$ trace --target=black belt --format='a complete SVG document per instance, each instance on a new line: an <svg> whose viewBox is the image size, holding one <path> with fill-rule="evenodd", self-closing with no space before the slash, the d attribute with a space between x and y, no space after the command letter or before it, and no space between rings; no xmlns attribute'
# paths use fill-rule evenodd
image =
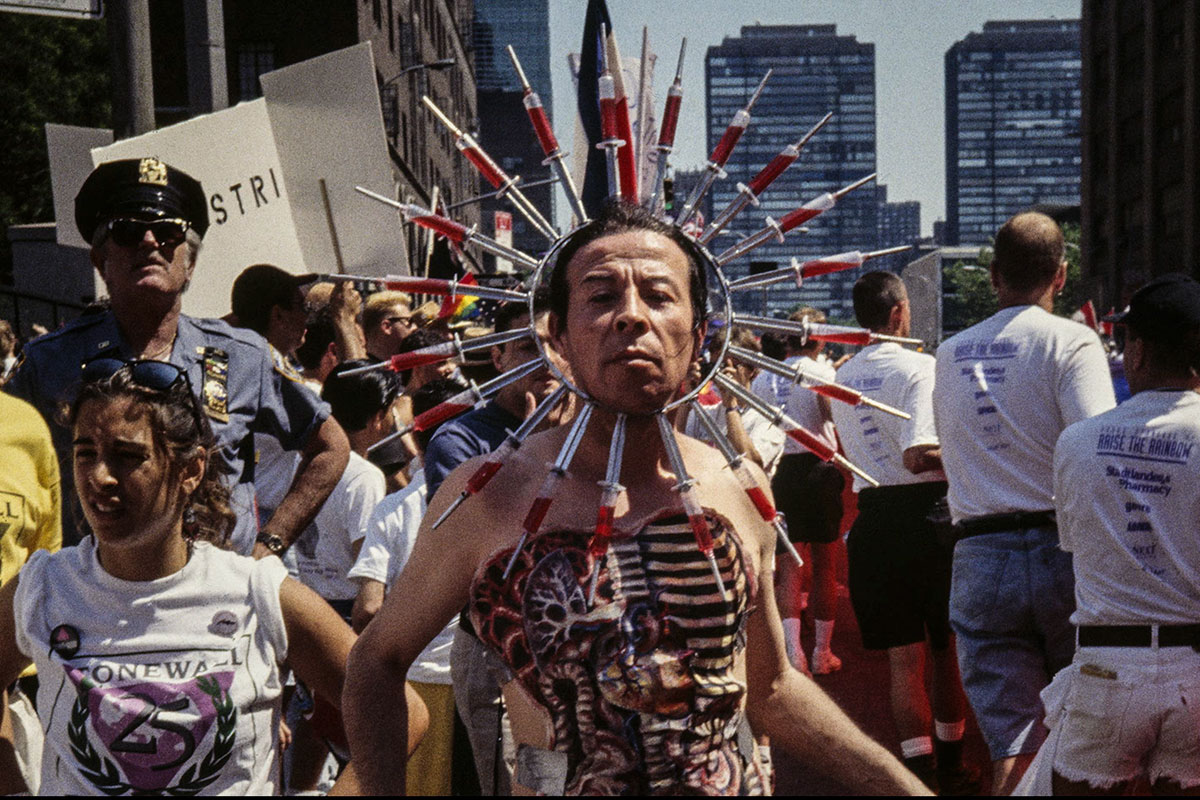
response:
<svg viewBox="0 0 1200 800"><path fill-rule="evenodd" d="M1151 647L1153 643L1153 625L1085 625L1078 627L1078 644L1082 647ZM1184 625L1158 625L1158 647L1173 647L1188 646L1200 652L1200 624L1188 624Z"/></svg>
<svg viewBox="0 0 1200 800"><path fill-rule="evenodd" d="M1044 511L1026 511L994 514L960 520L954 526L959 539L985 534L1051 526L1056 524L1055 513L1052 509Z"/></svg>

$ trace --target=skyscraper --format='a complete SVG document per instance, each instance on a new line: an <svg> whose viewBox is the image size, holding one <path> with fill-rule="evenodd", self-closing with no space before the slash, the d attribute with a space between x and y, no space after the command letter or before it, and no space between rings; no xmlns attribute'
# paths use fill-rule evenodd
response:
<svg viewBox="0 0 1200 800"><path fill-rule="evenodd" d="M550 65L548 0L476 0L473 36L477 79L480 144L511 175L520 176L522 185L547 179L551 174L550 168L542 164L544 157L522 106L522 87L506 50L511 43L534 91L538 93L548 114L552 108ZM490 199L481 204L484 231L492 236L493 216L496 210L512 212L513 244L519 249L537 255L548 247L548 241L505 201ZM529 199L551 220L555 186L545 185L524 190Z"/></svg>
<svg viewBox="0 0 1200 800"><path fill-rule="evenodd" d="M506 46L512 45L533 88L538 92L548 109L551 105L550 41L549 30L549 0L475 0L474 35L477 86L481 90L521 90L521 85L505 50Z"/></svg>
<svg viewBox="0 0 1200 800"><path fill-rule="evenodd" d="M711 246L718 253L743 236L761 227L767 214L777 220L805 202L825 192L833 192L876 170L874 45L836 34L836 25L743 26L738 37L726 37L721 45L708 48L706 61L707 139L711 152L734 114L744 105L768 67L775 71L753 110L751 125L726 166L728 177L714 186L711 208L715 215L738 195L737 183L747 183L786 145L796 141L829 111L835 112L830 122L807 144L798 161L763 193L760 207L746 210ZM808 223L809 232L792 231L783 244L773 242L732 263L730 275L745 275L754 260L758 269L787 265L793 256L802 259L876 247L878 204L873 186L867 186L842 198L836 208ZM799 303L815 305L837 319L853 319L850 289L856 276L851 272L823 276L791 291L772 291L769 295L770 309L762 309L763 292L736 293L735 306L747 310L785 311Z"/></svg>
<svg viewBox="0 0 1200 800"><path fill-rule="evenodd" d="M901 245L914 245L920 237L920 203L916 201L889 202L887 198L887 186L880 183L877 187L878 215L878 243L880 248L887 248ZM871 269L884 269L899 272L913 259L913 251L903 251L882 257L872 263Z"/></svg>
<svg viewBox="0 0 1200 800"><path fill-rule="evenodd" d="M953 45L945 54L947 239L950 244L985 245L1009 216L1035 205L1078 205L1080 198L1081 159L1080 154L1080 25L1078 20L992 21Z"/></svg>

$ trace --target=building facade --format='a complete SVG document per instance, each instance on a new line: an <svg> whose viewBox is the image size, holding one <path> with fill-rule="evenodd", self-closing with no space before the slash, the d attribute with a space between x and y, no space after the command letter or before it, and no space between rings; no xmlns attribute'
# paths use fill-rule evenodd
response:
<svg viewBox="0 0 1200 800"><path fill-rule="evenodd" d="M260 75L364 41L371 41L382 112L399 198L429 206L435 186L442 201L449 203L478 194L478 176L457 150L453 138L420 101L426 94L462 128L477 130L478 120L471 27L473 16L473 0L259 0L253 3L210 2L209 6L217 8L224 27L210 31L209 47L224 46L228 102L215 101L218 108L261 97ZM213 109L195 106L194 88L188 85L192 63L184 58L189 27L189 3L184 0L157 0L149 6L157 125L165 126ZM426 237L408 235L408 262L416 270L422 269L428 252ZM468 206L459 211L459 218L472 225L480 222L479 208Z"/></svg>
<svg viewBox="0 0 1200 800"><path fill-rule="evenodd" d="M1197 174L1200 138L1197 120L1200 85L1200 25L1194 0L1168 0L1146 4L1098 0L1083 3L1082 37L1083 45L1083 172L1081 208L1083 276L1102 308L1124 306L1133 290L1156 274L1182 270L1200 278L1200 178Z"/></svg>
<svg viewBox="0 0 1200 800"><path fill-rule="evenodd" d="M913 245L920 240L920 202L914 201L888 202L887 186L880 183L877 187L878 215L878 247L887 248L903 245ZM903 251L878 258L870 264L872 269L883 269L898 272L912 259L911 251Z"/></svg>
<svg viewBox="0 0 1200 800"><path fill-rule="evenodd" d="M953 45L945 54L946 238L950 244L985 245L1010 215L1037 205L1077 205L1080 197L1080 25L1078 20L992 21Z"/></svg>
<svg viewBox="0 0 1200 800"><path fill-rule="evenodd" d="M523 191L550 221L554 220L554 202L559 190L552 184L541 183L552 176L524 109L522 86L505 48L512 44L532 88L539 96L553 123L550 63L549 0L475 0L473 34L475 51L480 144L511 176L520 176L522 185L539 184ZM550 243L505 200L487 199L479 204L483 230L492 233L496 211L511 213L513 245L530 254L541 255ZM558 139L569 141L570 130L557 130Z"/></svg>
<svg viewBox="0 0 1200 800"><path fill-rule="evenodd" d="M709 48L706 55L707 140L711 152L735 113L742 108L768 68L775 70L753 111L750 126L725 168L729 177L713 186L711 208L715 215L737 196L737 183L747 183L786 145L796 141L829 111L835 116L806 146L798 161L766 190L757 209L746 210L711 246L717 253L762 226L766 215L778 219L819 194L835 191L876 170L875 45L837 34L835 25L753 26L742 27L739 37L726 37L720 45ZM793 257L807 259L856 249L871 250L877 243L878 206L874 187L867 185L841 199L836 208L808 223L808 232L793 231L783 244L773 242L732 263L729 272L734 277L748 273L754 261L756 270L786 266ZM775 288L769 295L769 312L784 312L801 303L820 308L835 319L853 320L851 291L855 275L844 273L824 276L797 289ZM756 291L734 296L736 307L763 312L763 300Z"/></svg>

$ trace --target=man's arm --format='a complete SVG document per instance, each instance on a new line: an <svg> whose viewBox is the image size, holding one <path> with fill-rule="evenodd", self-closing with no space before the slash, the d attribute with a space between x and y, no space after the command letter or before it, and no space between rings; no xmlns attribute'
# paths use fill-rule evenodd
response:
<svg viewBox="0 0 1200 800"><path fill-rule="evenodd" d="M781 747L793 756L825 772L850 788L865 794L930 794L925 786L888 751L861 731L817 684L791 667L788 661L773 586L773 572L768 569L774 550L774 535L768 530L759 531L762 572L758 598L759 610L748 619L747 667L749 688L746 708L753 730L770 736L772 745Z"/></svg>
<svg viewBox="0 0 1200 800"><path fill-rule="evenodd" d="M457 514L436 530L429 527L464 486L475 464L468 464L446 478L447 491L440 494L443 502L433 502L425 516L408 564L393 584L377 616L363 631L350 656L342 708L347 735L364 794L401 795L405 793L406 760L397 756L408 743L408 709L404 703L397 703L397 694L414 659L464 605L476 564L472 545L478 538L477 522Z"/></svg>
<svg viewBox="0 0 1200 800"><path fill-rule="evenodd" d="M347 438L340 426L332 417L327 417L309 438L301 452L301 459L289 490L262 532L279 536L287 546L295 541L312 521L339 481L348 461L350 449ZM262 543L256 543L253 556L259 558L272 554Z"/></svg>
<svg viewBox="0 0 1200 800"><path fill-rule="evenodd" d="M913 474L919 474L929 471L942 469L941 452L940 444L924 444L907 448L903 451L902 460L904 467Z"/></svg>

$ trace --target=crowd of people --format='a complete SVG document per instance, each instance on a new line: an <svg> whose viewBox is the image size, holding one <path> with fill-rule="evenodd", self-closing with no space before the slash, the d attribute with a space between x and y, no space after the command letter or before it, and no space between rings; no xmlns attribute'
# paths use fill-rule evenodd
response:
<svg viewBox="0 0 1200 800"><path fill-rule="evenodd" d="M689 236L644 209L614 202L564 242L538 304L500 303L470 322L405 295L252 264L234 282L225 319L196 319L181 312L208 225L203 188L185 172L150 157L97 166L76 196L76 222L107 291L107 302L20 348L5 325L0 434L0 791L54 794L337 792L447 794L770 793L773 751L784 751L862 792L976 794L985 790L962 745L973 717L991 754L992 792L1115 793L1137 784L1159 793L1200 792L1200 548L1189 534L1200 514L1200 283L1178 274L1150 281L1117 317L1131 399L1116 405L1105 344L1093 329L1050 313L1066 276L1061 230L1048 216L1022 212L997 231L991 274L1001 311L939 344L936 357L886 341L831 359L816 339L731 330L730 344L787 365L791 378L734 357L705 365L708 257ZM832 637L844 589L865 649L887 653L889 685L860 687L889 706L901 743L893 754L864 734L812 680L843 667ZM909 335L913 313L900 277L878 270L858 277L852 299L859 326L893 338ZM543 356L551 360L453 419L413 430L412 421L468 388ZM391 370L393 356L489 333L526 331L471 361L464 357ZM773 498L804 564L796 563L712 439L728 440L760 494ZM774 426L761 408L778 408L875 479L850 474ZM626 443L609 537L598 548L596 510L612 488L613 434ZM544 418L484 488L479 470L535 412ZM555 496L531 524L548 468L569 450ZM873 402L849 406L810 389L835 380ZM824 322L820 309L798 308L793 321ZM688 392L697 402L662 411ZM697 550L698 524L713 543Z"/></svg>

